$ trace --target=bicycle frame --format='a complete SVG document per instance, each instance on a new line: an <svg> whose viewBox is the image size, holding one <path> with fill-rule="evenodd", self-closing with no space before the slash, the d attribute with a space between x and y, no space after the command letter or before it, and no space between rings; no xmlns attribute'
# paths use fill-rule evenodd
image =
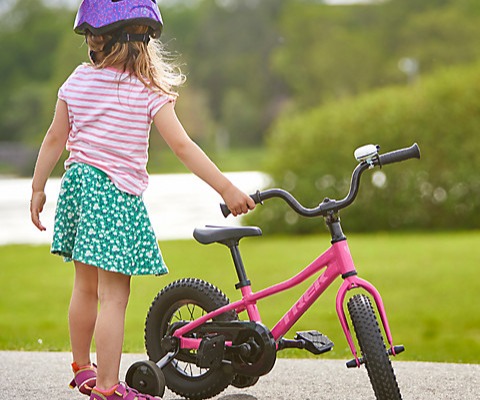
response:
<svg viewBox="0 0 480 400"><path fill-rule="evenodd" d="M360 162L353 171L349 191L346 197L339 201L327 198L315 208L305 208L287 191L280 189L272 189L250 195L257 205L272 197L282 198L299 215L310 217L323 216L332 236L332 246L296 275L285 281L254 293L247 279L240 285L242 296L241 300L228 304L184 325L175 331L173 336L178 338L182 349L199 349L201 339L182 337L186 334L209 320L234 309L238 314L246 310L250 321L262 322L256 303L260 300L295 287L317 272L325 269L276 324L271 331L272 335L278 346L279 341L287 332L333 282L337 277L342 277L344 281L338 290L336 298L336 312L357 366L361 365L344 310L344 301L348 290L362 288L372 296L379 314L387 340L390 346L389 354L396 356L396 352L382 299L379 293L371 283L358 277L348 246L346 238L343 234L337 214L339 210L348 207L354 200L358 192L361 174L366 170L375 167L403 161L412 158L420 158L420 150L415 142L412 146L380 155L378 155L379 146L365 146L356 150L355 155ZM230 212L226 204L221 204L222 213L226 217ZM159 363L167 362L174 353L167 355ZM232 344L227 342L227 346Z"/></svg>
<svg viewBox="0 0 480 400"><path fill-rule="evenodd" d="M362 288L372 296L375 302L393 355L395 355L392 337L382 299L376 288L367 281L358 277L346 239L332 243L328 249L298 274L287 280L254 293L249 285L241 287L242 299L208 313L176 330L173 335L180 339L180 347L184 349L198 349L201 339L182 337L186 334L211 319L226 312L234 310L238 313L246 310L250 321L261 322L261 317L256 303L260 300L290 289L300 284L313 275L325 269L276 324L271 331L276 343L284 335L315 302L320 296L338 277L342 277L344 281L338 290L336 298L336 310L343 330L352 353L358 366L360 366L358 355L344 310L344 302L346 294L349 290L356 288Z"/></svg>

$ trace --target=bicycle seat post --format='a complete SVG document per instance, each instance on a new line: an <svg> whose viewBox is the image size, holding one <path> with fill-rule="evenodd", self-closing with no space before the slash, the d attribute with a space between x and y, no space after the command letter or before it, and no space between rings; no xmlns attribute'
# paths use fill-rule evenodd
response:
<svg viewBox="0 0 480 400"><path fill-rule="evenodd" d="M232 257L236 271L239 281L235 286L236 289L240 289L243 287L252 285L248 279L246 273L242 258L238 247L239 243L238 241L233 241L226 245L229 247Z"/></svg>
<svg viewBox="0 0 480 400"><path fill-rule="evenodd" d="M244 299L248 298L252 294L251 283L247 277L245 269L239 249L239 242L231 240L229 243L224 243L229 247L235 267L236 271L239 281L235 286L236 289L241 291L242 297ZM250 321L254 321L261 322L261 318L257 307L255 303L246 302L245 308L249 317Z"/></svg>

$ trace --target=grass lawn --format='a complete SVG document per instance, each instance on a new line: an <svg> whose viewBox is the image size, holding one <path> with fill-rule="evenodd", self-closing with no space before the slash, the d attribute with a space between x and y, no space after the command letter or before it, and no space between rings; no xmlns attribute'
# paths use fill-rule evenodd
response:
<svg viewBox="0 0 480 400"><path fill-rule="evenodd" d="M349 234L350 247L360 276L372 282L379 290L386 306L395 343L404 344L407 351L398 357L402 360L413 360L468 363L480 363L480 317L478 297L480 290L477 269L480 264L480 232L461 232L457 233L411 234ZM64 264L60 258L49 254L48 246L29 246L14 245L0 247L0 350L25 350L68 351L67 309L72 285L73 269L72 264ZM171 281L184 277L196 277L205 279L222 288L232 301L239 298L234 287L236 280L228 250L220 245L203 246L193 241L164 241L160 246L171 272L165 277L135 277L132 282L132 294L127 316L125 346L126 352L143 352L143 325L149 305L159 290ZM325 235L246 238L240 246L254 291L288 278L328 246L329 238ZM297 324L296 330L315 329L329 336L335 343L334 350L322 357L350 359L349 351L335 312L335 296L338 285L334 284ZM279 319L307 285L302 285L300 289L279 294L258 304L265 324L270 325ZM278 355L292 357L309 357L309 352L287 350Z"/></svg>

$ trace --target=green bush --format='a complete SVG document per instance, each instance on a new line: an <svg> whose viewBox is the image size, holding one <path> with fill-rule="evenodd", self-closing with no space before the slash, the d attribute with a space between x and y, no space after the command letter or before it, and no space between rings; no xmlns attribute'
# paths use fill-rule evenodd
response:
<svg viewBox="0 0 480 400"><path fill-rule="evenodd" d="M356 164L352 154L355 148L368 143L379 144L383 153L418 142L423 158L387 166L381 170L367 171L363 176L358 198L352 207L342 212L345 229L359 231L392 229L467 229L480 227L480 180L478 169L480 158L480 141L475 137L480 127L480 63L467 67L445 69L408 87L392 87L300 113L288 113L278 120L270 133L268 143L270 156L266 169L271 175L275 186L290 190L301 202L310 207L316 206L325 197L340 199L346 195L351 172ZM318 221L298 217L278 200L270 203L251 217L247 222L258 224L267 231L308 232L317 230ZM387 178L385 186L375 185L373 181L381 180L383 172Z"/></svg>

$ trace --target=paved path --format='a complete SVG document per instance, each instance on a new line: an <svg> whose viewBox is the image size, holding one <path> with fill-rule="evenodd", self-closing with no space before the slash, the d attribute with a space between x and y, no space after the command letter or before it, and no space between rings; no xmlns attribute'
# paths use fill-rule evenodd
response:
<svg viewBox="0 0 480 400"><path fill-rule="evenodd" d="M229 388L214 399L216 400L351 400L375 400L364 368L352 370L346 369L344 361L320 359L278 359L274 369L267 375L261 378L255 386L244 389ZM0 352L0 400L34 399L39 400L86 400L85 396L67 388L72 375L69 370L70 357L69 353L15 352ZM394 362L394 367L404 400L480 400L480 365L428 363L418 362ZM132 354L125 354L122 363L122 377L133 362L144 359L144 355ZM167 389L164 400L180 399Z"/></svg>

